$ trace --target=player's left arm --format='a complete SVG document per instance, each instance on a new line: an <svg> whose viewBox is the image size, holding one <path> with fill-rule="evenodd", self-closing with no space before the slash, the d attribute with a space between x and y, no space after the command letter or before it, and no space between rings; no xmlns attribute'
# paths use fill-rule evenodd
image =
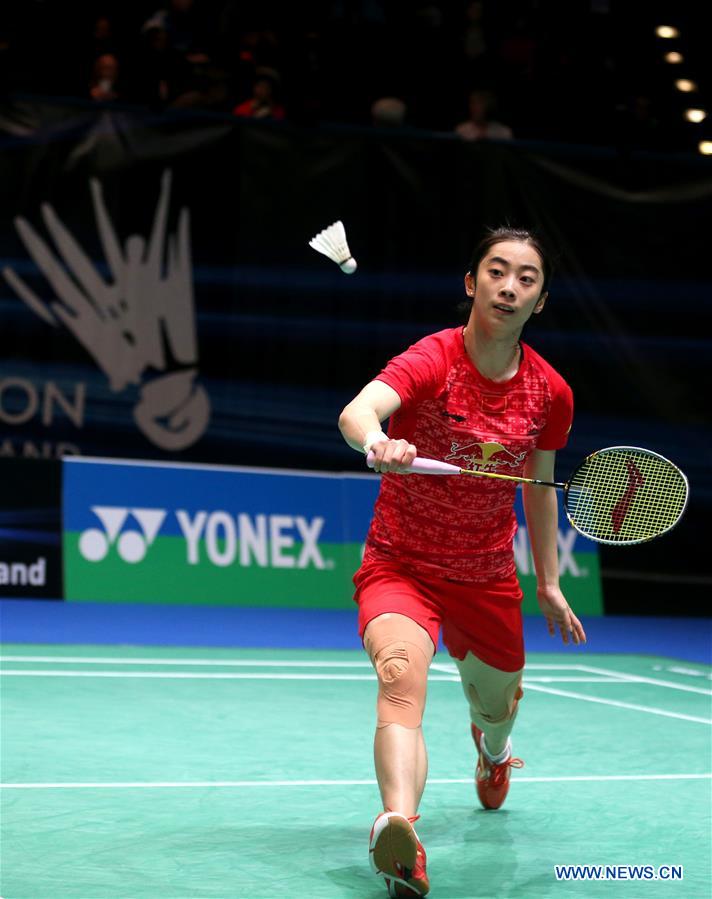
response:
<svg viewBox="0 0 712 899"><path fill-rule="evenodd" d="M549 633L555 637L557 624L564 644L569 642L569 635L574 644L586 642L586 636L581 623L570 607L560 588L558 554L558 503L555 488L523 484L522 488L524 508L537 579L537 600L547 622ZM555 451L534 449L527 459L524 472L525 477L554 482Z"/></svg>

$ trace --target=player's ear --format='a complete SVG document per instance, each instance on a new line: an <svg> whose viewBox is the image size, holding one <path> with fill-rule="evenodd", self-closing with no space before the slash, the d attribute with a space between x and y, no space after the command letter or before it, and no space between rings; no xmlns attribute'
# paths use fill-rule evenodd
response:
<svg viewBox="0 0 712 899"><path fill-rule="evenodd" d="M539 314L543 309L545 304L548 297L548 291L541 294L533 310L533 314Z"/></svg>
<svg viewBox="0 0 712 899"><path fill-rule="evenodd" d="M469 271L465 276L464 280L464 284L466 293L468 297L474 297L475 289L475 282L473 274Z"/></svg>

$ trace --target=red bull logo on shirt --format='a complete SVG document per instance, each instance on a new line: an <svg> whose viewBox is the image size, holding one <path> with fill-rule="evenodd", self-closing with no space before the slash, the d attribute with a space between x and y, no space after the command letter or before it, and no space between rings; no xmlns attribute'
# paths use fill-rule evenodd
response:
<svg viewBox="0 0 712 899"><path fill-rule="evenodd" d="M516 454L505 448L500 442L474 442L461 445L456 442L451 442L451 452L444 459L449 462L459 461L466 464L459 467L467 467L472 470L493 471L504 468L515 469L520 467L527 455L526 451Z"/></svg>

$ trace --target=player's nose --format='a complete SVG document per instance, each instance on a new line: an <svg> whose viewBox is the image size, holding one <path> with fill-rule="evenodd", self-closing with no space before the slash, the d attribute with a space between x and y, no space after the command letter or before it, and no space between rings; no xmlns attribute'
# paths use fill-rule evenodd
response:
<svg viewBox="0 0 712 899"><path fill-rule="evenodd" d="M499 294L502 298L506 298L511 300L515 299L515 293L512 287L508 284L501 287Z"/></svg>

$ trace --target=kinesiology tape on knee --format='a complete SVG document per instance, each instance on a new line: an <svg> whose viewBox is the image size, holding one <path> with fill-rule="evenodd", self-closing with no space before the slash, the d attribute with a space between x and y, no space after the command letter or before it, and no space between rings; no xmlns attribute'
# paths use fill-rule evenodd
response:
<svg viewBox="0 0 712 899"><path fill-rule="evenodd" d="M494 725L503 724L516 716L519 701L522 697L521 681L514 683L514 690L510 689L505 692L496 704L491 702L484 703L481 698L473 683L468 685L467 693L471 708L472 716L479 718L484 722Z"/></svg>
<svg viewBox="0 0 712 899"><path fill-rule="evenodd" d="M420 726L425 705L428 664L428 659L420 646L403 640L395 640L376 650L372 658L378 676L379 686L377 705L377 727L381 728L391 724L398 724L410 728L416 728Z"/></svg>

